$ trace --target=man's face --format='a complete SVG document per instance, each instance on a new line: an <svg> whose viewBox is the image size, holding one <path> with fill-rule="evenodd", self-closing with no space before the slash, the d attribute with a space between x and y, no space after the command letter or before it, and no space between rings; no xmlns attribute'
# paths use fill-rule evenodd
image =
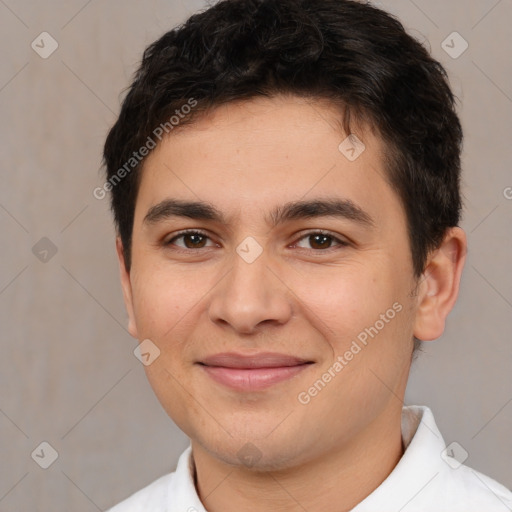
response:
<svg viewBox="0 0 512 512"><path fill-rule="evenodd" d="M157 147L145 163L135 210L131 271L123 276L131 333L140 340L148 339L160 349L160 356L145 368L151 385L168 414L197 445L225 462L238 464L250 457L255 468L287 467L343 449L358 436L372 437L370 432L383 429L400 409L410 364L417 300L412 293L415 282L404 211L398 198L385 179L381 141L368 130L356 134L366 147L359 157L347 144L338 149L345 137L336 121L341 115L333 105L290 97L254 100L221 106L210 116L172 134ZM189 206L180 208L167 202L205 203L218 213ZM183 229L198 233L180 235Z"/></svg>

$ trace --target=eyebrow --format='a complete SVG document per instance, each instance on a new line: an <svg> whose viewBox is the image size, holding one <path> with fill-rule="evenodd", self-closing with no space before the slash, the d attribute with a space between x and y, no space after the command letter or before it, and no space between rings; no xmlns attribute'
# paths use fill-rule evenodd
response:
<svg viewBox="0 0 512 512"><path fill-rule="evenodd" d="M267 223L273 227L289 221L322 217L334 217L346 219L367 227L374 227L375 223L371 216L359 206L349 199L331 198L333 199L318 199L306 201L294 201L275 208L266 219ZM151 207L144 218L143 224L155 224L173 217L184 217L197 220L212 221L227 224L226 219L222 212L212 205L202 201L189 201L174 199L166 199Z"/></svg>

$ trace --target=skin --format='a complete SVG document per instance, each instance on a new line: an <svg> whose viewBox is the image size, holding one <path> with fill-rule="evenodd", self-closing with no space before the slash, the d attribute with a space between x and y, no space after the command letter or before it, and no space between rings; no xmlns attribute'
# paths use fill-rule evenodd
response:
<svg viewBox="0 0 512 512"><path fill-rule="evenodd" d="M441 248L430 255L424 275L417 279L414 274L403 206L385 179L381 139L367 127L351 128L365 144L365 151L352 163L337 148L346 137L338 124L339 109L325 101L280 96L227 104L172 134L157 147L146 160L136 204L130 272L125 268L121 240L117 245L130 333L139 340L151 339L161 354L146 370L149 381L167 413L191 439L199 495L209 512L325 510L349 511L383 482L403 454L400 427L401 410L411 361L413 335L424 341L441 336L446 317L456 301L467 241L460 227L448 230ZM212 380L198 361L222 351L249 354L276 352L303 358L314 363L292 378L259 392L235 391ZM289 202L330 198L349 200L373 218L372 226L334 215L292 220L273 226L267 222L271 211ZM297 396L311 387L349 349L353 341L396 303L403 307L306 405ZM210 203L224 215L224 222L172 216L153 222L143 221L152 207L169 198ZM255 239L263 251L253 263L247 263L235 250L248 236ZM173 238L182 229L196 229L208 236ZM249 463L239 455L250 449L258 455ZM319 229L327 231L334 238L314 238Z"/></svg>

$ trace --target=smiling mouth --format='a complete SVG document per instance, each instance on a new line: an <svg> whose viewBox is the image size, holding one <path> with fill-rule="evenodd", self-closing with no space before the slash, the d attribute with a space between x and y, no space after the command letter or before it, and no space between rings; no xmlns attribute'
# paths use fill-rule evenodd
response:
<svg viewBox="0 0 512 512"><path fill-rule="evenodd" d="M300 373L312 365L314 361L303 359L288 355L271 353L263 353L251 356L232 353L224 353L208 357L198 363L208 376L214 381L237 391L259 391L281 382L288 380Z"/></svg>

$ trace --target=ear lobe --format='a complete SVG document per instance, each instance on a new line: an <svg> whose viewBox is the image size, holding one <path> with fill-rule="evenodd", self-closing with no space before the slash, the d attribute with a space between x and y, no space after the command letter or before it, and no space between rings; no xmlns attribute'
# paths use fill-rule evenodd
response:
<svg viewBox="0 0 512 512"><path fill-rule="evenodd" d="M120 272L120 278L125 306L128 316L128 330L131 336L138 339L138 335L136 325L133 305L133 301L131 281L130 274L126 267L124 253L124 249L120 237L116 237L116 249L118 257Z"/></svg>
<svg viewBox="0 0 512 512"><path fill-rule="evenodd" d="M418 287L418 298L414 330L414 336L423 341L430 341L439 338L443 333L447 317L454 305L458 295L461 276L466 257L467 247L466 235L461 228L455 227L448 230L439 248L431 253L425 270Z"/></svg>

